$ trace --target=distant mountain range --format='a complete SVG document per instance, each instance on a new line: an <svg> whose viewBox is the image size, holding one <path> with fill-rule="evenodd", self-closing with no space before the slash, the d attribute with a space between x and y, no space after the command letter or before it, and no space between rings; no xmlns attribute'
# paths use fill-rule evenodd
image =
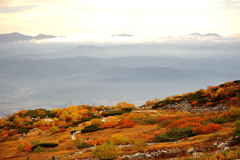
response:
<svg viewBox="0 0 240 160"><path fill-rule="evenodd" d="M213 37L217 40L223 38L219 35L214 33L204 35L197 33L191 34L176 40L165 42L126 44L117 44L103 45L87 44L65 43L42 43L27 42L32 39L36 39L55 38L55 36L41 34L34 37L16 33L0 34L0 108L1 110L0 117L20 109L47 108L49 109L82 104L111 105L115 105L115 102L125 101L139 105L156 98L164 98L173 94L182 93L209 86L240 79L240 41L229 42L227 38L222 42L208 40L203 42L195 40L199 38ZM131 36L127 34L117 34L113 37ZM193 41L190 37L196 37ZM187 41L183 41L186 37Z"/></svg>
<svg viewBox="0 0 240 160"><path fill-rule="evenodd" d="M48 35L40 34L34 37L33 36L29 36L25 35L15 32L7 34L0 34L0 43L3 43L17 41L28 41L32 39L36 39L40 40L38 39L52 38L56 38L56 36L50 35Z"/></svg>
<svg viewBox="0 0 240 160"><path fill-rule="evenodd" d="M216 33L201 34L197 33L175 37L161 37L147 41L143 38L136 43L133 38L133 42L106 42L104 41L100 44L94 41L94 39L85 41L81 39L81 44L69 42L67 43L59 41L57 42L47 41L43 43L36 41L29 41L33 39L38 40L55 38L57 36L40 34L37 36L28 36L14 32L15 33L4 34L0 34L0 58L30 59L45 59L68 58L73 58L83 56L98 58L126 57L133 56L170 57L192 58L233 59L240 62L240 57L239 53L240 47L240 34L223 37ZM123 33L125 34L115 34L108 37L117 37L116 39L123 37L136 37L132 35Z"/></svg>

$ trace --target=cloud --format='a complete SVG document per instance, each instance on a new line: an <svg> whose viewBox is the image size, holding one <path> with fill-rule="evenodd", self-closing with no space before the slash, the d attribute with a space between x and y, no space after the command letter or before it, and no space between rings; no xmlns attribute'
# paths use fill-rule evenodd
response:
<svg viewBox="0 0 240 160"><path fill-rule="evenodd" d="M124 33L122 34L116 34L111 36L114 37L116 36L119 37L133 37L134 35Z"/></svg>
<svg viewBox="0 0 240 160"><path fill-rule="evenodd" d="M240 41L240 33L235 33L237 34L233 34L225 37L226 39L234 41Z"/></svg>
<svg viewBox="0 0 240 160"><path fill-rule="evenodd" d="M0 13L9 13L22 12L22 11L34 9L34 8L38 6L33 5L29 5L27 6L23 6L9 7L4 7L0 8Z"/></svg>
<svg viewBox="0 0 240 160"><path fill-rule="evenodd" d="M104 35L84 34L73 35L71 36L41 39L40 40L36 39L31 39L30 41L26 41L18 42L19 43L27 43L25 42L32 43L42 44L53 43L73 43L77 44L96 45L114 45L135 44L140 44L147 43L145 44L154 43L180 43L178 44L188 43L190 44L199 42L203 43L216 42L234 42L232 41L240 42L240 34L235 34L226 36L222 36L218 34L214 33L209 33L205 34L195 33L184 35L179 36L159 37L157 36L149 38L142 36L133 36L132 34L128 34L124 33L125 34L116 34L109 36Z"/></svg>

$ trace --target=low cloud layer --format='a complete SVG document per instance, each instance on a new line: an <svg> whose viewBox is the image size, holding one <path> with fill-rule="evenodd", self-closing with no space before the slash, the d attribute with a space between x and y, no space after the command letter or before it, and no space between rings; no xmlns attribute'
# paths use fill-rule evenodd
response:
<svg viewBox="0 0 240 160"><path fill-rule="evenodd" d="M40 44L47 43L67 43L86 44L99 45L120 44L129 44L148 43L176 43L176 42L180 44L185 43L201 43L207 42L205 43L214 42L240 42L240 33L238 33L231 35L226 36L222 36L216 33L210 33L206 34L194 33L186 35L171 37L173 36L165 37L142 37L124 33L125 34L115 34L110 36L102 35L90 35L86 34L80 35L75 35L64 37L48 38L42 39L38 39L34 38L28 41L24 41L27 42Z"/></svg>

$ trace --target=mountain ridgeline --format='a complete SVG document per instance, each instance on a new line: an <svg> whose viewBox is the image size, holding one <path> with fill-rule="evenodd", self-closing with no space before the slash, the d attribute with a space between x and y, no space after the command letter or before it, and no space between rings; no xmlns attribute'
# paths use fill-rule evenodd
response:
<svg viewBox="0 0 240 160"><path fill-rule="evenodd" d="M214 84L219 84L226 81L240 79L239 71L240 65L233 60L189 59L168 57L130 57L105 59L85 57L76 57L78 58L54 59L40 59L36 60L30 59L0 59L0 83L1 87L0 98L0 102L2 110L1 115L11 113L11 111L31 107L37 108L42 106L59 107L63 107L67 105L83 103L82 104L90 103L98 105L102 104L106 105L115 103L117 101L129 101L137 105L141 105L144 101L158 97L163 98L175 94L176 92L181 93L187 92L208 86Z"/></svg>

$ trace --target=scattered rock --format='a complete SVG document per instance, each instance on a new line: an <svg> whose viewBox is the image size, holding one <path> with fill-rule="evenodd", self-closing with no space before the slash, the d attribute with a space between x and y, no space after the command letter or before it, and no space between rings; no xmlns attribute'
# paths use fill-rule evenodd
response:
<svg viewBox="0 0 240 160"><path fill-rule="evenodd" d="M194 152L194 148L190 148L190 150L189 148L187 152L190 154L192 154Z"/></svg>
<svg viewBox="0 0 240 160"><path fill-rule="evenodd" d="M224 151L229 150L229 147L224 147Z"/></svg>
<svg viewBox="0 0 240 160"><path fill-rule="evenodd" d="M193 158L199 158L204 154L201 152L195 152L192 154Z"/></svg>
<svg viewBox="0 0 240 160"><path fill-rule="evenodd" d="M161 152L161 156L165 157L168 153L167 151L163 150Z"/></svg>
<svg viewBox="0 0 240 160"><path fill-rule="evenodd" d="M216 147L219 149L220 149L224 148L227 144L223 142Z"/></svg>
<svg viewBox="0 0 240 160"><path fill-rule="evenodd" d="M216 141L213 145L213 146L217 146L218 144Z"/></svg>
<svg viewBox="0 0 240 160"><path fill-rule="evenodd" d="M176 109L176 111L180 110L193 112L197 112L202 113L206 111L225 111L230 110L222 104L218 104L218 105L213 107L211 106L206 107L205 105L201 106L198 106L192 107L191 102L190 104L188 100L184 100L186 101L181 101L180 103L176 104L169 104L160 108L161 109Z"/></svg>

